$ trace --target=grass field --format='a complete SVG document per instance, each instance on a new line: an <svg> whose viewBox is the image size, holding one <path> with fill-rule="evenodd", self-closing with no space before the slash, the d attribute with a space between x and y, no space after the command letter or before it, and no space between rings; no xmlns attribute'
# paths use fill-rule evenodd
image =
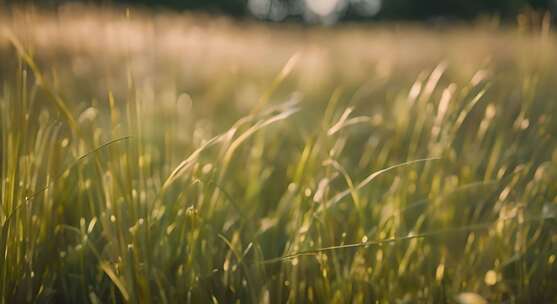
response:
<svg viewBox="0 0 557 304"><path fill-rule="evenodd" d="M557 302L557 42L546 21L523 15L516 26L501 26L494 19L452 27L413 25L346 25L330 28L256 24L246 21L130 10L86 10L70 7L53 14L27 8L3 14L0 20L0 224L0 303L424 303L553 303Z"/></svg>

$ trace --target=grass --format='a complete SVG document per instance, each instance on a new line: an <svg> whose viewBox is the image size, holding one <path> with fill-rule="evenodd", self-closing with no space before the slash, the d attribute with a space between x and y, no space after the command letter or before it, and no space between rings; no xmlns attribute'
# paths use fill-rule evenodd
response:
<svg viewBox="0 0 557 304"><path fill-rule="evenodd" d="M353 302L358 303L485 303L550 303L557 300L556 234L557 190L557 93L553 34L525 28L508 29L485 25L447 30L342 27L338 29L274 28L219 20L217 25L192 17L142 13L134 17L117 11L59 12L56 16L24 9L4 18L5 35L0 44L2 54L0 108L0 224L0 302L113 303ZM79 31L104 24L103 33Z"/></svg>

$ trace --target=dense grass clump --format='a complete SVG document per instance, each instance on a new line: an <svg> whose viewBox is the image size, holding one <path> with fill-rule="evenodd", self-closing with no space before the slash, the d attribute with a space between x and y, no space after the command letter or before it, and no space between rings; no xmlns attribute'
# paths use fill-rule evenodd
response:
<svg viewBox="0 0 557 304"><path fill-rule="evenodd" d="M410 303L421 302L444 303L551 303L557 301L557 119L556 58L543 52L531 57L519 38L554 51L552 36L526 38L519 33L509 33L508 55L478 64L474 69L450 58L437 65L424 60L398 65L403 59L359 65L353 57L336 63L314 57L319 47L343 57L343 52L317 42L287 60L282 70L268 71L255 67L225 65L185 75L167 67L175 81L154 77L165 73L164 63L156 70L134 66L135 53L114 55L124 76L104 69L106 57L83 73L75 62L97 63L79 52L62 64L52 54L41 53L27 37L10 31L3 40L0 103L0 303L46 302L63 303L151 303L308 303ZM354 41L353 48L361 47L349 28L334 35L335 41ZM308 37L321 37L318 30Z"/></svg>

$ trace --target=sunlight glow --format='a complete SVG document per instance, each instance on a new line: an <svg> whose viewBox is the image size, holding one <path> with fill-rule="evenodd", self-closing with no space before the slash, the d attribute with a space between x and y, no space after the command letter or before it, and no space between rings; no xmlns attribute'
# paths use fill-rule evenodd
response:
<svg viewBox="0 0 557 304"><path fill-rule="evenodd" d="M341 0L305 0L306 5L311 11L317 15L322 16L327 16L332 14L336 11L339 6L343 1Z"/></svg>

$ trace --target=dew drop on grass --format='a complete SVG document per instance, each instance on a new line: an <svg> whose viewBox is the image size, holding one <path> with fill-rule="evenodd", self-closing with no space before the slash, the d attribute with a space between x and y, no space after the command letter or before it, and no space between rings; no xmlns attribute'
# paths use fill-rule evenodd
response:
<svg viewBox="0 0 557 304"><path fill-rule="evenodd" d="M524 130L528 128L529 126L529 120L527 119L523 119L520 123L520 129Z"/></svg>
<svg viewBox="0 0 557 304"><path fill-rule="evenodd" d="M491 286L496 284L497 282L497 273L493 270L489 270L485 275L485 276L484 280L487 285Z"/></svg>
<svg viewBox="0 0 557 304"><path fill-rule="evenodd" d="M436 270L436 279L437 281L441 281L443 279L444 275L445 266L442 262L441 264L439 264Z"/></svg>
<svg viewBox="0 0 557 304"><path fill-rule="evenodd" d="M487 304L487 302L483 297L478 294L470 292L465 292L457 295L456 299L458 303L463 304Z"/></svg>
<svg viewBox="0 0 557 304"><path fill-rule="evenodd" d="M61 142L61 147L63 148L67 147L69 143L69 139L68 138L64 138Z"/></svg>
<svg viewBox="0 0 557 304"><path fill-rule="evenodd" d="M166 234L169 235L170 235L175 228L177 226L174 224L169 225L166 229Z"/></svg>
<svg viewBox="0 0 557 304"><path fill-rule="evenodd" d="M288 186L288 190L289 192L293 192L297 189L297 185L294 183L290 183Z"/></svg>
<svg viewBox="0 0 557 304"><path fill-rule="evenodd" d="M499 197L500 200L503 201L507 198L510 193L511 189L510 187L506 187L501 193Z"/></svg>
<svg viewBox="0 0 557 304"><path fill-rule="evenodd" d="M202 173L205 174L206 174L210 173L213 167L212 164L208 163L209 164L205 164L202 169Z"/></svg>

